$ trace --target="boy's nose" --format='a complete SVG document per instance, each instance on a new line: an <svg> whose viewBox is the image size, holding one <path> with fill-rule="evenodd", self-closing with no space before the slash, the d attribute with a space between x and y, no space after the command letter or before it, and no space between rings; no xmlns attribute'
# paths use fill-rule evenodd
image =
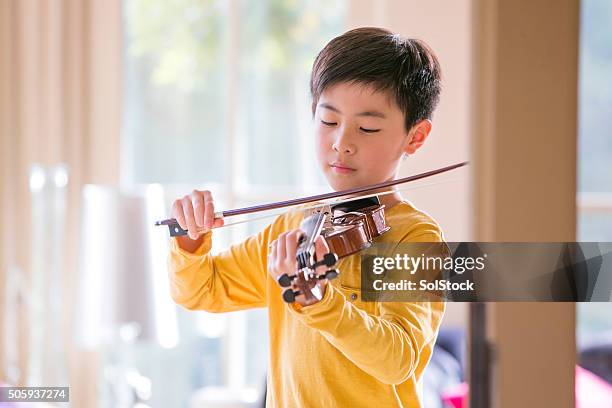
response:
<svg viewBox="0 0 612 408"><path fill-rule="evenodd" d="M349 140L348 136L345 132L339 136L333 144L332 147L335 151L347 154L353 154L356 150L356 146Z"/></svg>

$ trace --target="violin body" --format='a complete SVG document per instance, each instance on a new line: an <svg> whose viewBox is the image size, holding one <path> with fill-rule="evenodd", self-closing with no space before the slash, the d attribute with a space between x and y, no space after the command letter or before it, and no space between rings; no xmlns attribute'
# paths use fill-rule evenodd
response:
<svg viewBox="0 0 612 408"><path fill-rule="evenodd" d="M349 212L345 212L339 215L333 214L337 211L342 211L344 207L341 209L332 207L332 214L331 225L322 232L331 251L341 258L357 253L370 246L373 240L390 229L385 220L384 213L385 206L378 203L364 208L353 209Z"/></svg>

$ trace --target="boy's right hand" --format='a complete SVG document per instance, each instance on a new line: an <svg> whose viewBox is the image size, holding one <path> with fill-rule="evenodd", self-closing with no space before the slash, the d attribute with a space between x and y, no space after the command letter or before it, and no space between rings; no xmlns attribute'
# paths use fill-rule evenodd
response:
<svg viewBox="0 0 612 408"><path fill-rule="evenodd" d="M171 212L171 216L176 219L180 227L188 231L188 235L191 240L198 240L204 234L213 228L222 227L225 221L221 218L214 219L214 202L211 192L206 190L202 191L194 190L192 193L174 201Z"/></svg>

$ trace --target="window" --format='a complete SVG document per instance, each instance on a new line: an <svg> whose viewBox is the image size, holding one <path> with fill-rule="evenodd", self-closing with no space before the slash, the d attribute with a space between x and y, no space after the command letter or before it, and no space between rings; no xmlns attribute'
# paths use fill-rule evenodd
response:
<svg viewBox="0 0 612 408"><path fill-rule="evenodd" d="M129 189L144 183L160 183L164 186L167 209L173 200L195 188L212 190L218 207L226 209L323 190L324 183L315 166L308 81L313 60L324 44L344 30L345 1L277 0L124 0L124 108L122 146L122 184ZM169 350L154 346L141 346L137 353L138 369L153 380L153 406L182 406L195 390L204 386L252 387L262 391L267 363L267 339L266 310L259 310L219 315L178 310L181 341L178 347ZM239 240L263 227L267 221L222 229L215 237L215 251ZM172 393L156 395L155 390L173 389Z"/></svg>
<svg viewBox="0 0 612 408"><path fill-rule="evenodd" d="M609 23L612 18L612 2L597 0L586 0L581 3L581 12L579 100L578 214L578 241L612 242L612 141L612 116L610 108L612 104L612 54L610 46L612 39L612 27ZM577 338L579 346L605 331L612 331L612 303L580 303L577 307Z"/></svg>

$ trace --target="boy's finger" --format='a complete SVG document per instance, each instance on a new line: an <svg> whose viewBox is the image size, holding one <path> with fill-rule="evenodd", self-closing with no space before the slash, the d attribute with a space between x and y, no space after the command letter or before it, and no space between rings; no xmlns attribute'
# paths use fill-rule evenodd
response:
<svg viewBox="0 0 612 408"><path fill-rule="evenodd" d="M214 220L213 227L214 228L218 228L224 226L224 219L222 218L217 218Z"/></svg>
<svg viewBox="0 0 612 408"><path fill-rule="evenodd" d="M187 227L187 226L184 215L183 210L182 204L180 200L176 200L173 205L173 209L172 214L181 228L186 231Z"/></svg>
<svg viewBox="0 0 612 408"><path fill-rule="evenodd" d="M189 237L192 239L197 239L199 234L198 235L197 227L195 222L193 206L189 197L187 197L182 200L183 212L185 219Z"/></svg>
<svg viewBox="0 0 612 408"><path fill-rule="evenodd" d="M211 229L213 225L215 220L214 215L214 203L211 201L206 201L205 204L204 226L207 230Z"/></svg>
<svg viewBox="0 0 612 408"><path fill-rule="evenodd" d="M272 277L277 278L277 274L274 266L276 261L277 251L276 247L277 247L276 243L274 242L273 242L268 249L267 266L268 271Z"/></svg>
<svg viewBox="0 0 612 408"><path fill-rule="evenodd" d="M305 233L298 229L293 231L292 231L285 236L286 248L286 255L294 260L296 257L296 255L299 238Z"/></svg>
<svg viewBox="0 0 612 408"><path fill-rule="evenodd" d="M285 237L287 234L286 232L281 234L280 234L277 239L277 257L281 260L285 260L287 254L286 247L286 241Z"/></svg>
<svg viewBox="0 0 612 408"><path fill-rule="evenodd" d="M194 190L191 195L192 204L194 211L195 222L198 227L201 227L205 226L205 212L204 199L202 195L198 190Z"/></svg>
<svg viewBox="0 0 612 408"><path fill-rule="evenodd" d="M214 223L214 201L212 195L209 191L202 191L202 195L204 203L204 220L203 225L207 230L211 229Z"/></svg>
<svg viewBox="0 0 612 408"><path fill-rule="evenodd" d="M330 252L329 247L323 236L319 235L315 241L315 247L316 261L319 261L323 259L324 255ZM316 273L319 274L324 273L330 267L323 265L316 268Z"/></svg>
<svg viewBox="0 0 612 408"><path fill-rule="evenodd" d="M325 254L327 254L330 250L328 245L325 239L322 235L319 235L315 240L315 252L317 255L317 260L318 260L322 259Z"/></svg>

